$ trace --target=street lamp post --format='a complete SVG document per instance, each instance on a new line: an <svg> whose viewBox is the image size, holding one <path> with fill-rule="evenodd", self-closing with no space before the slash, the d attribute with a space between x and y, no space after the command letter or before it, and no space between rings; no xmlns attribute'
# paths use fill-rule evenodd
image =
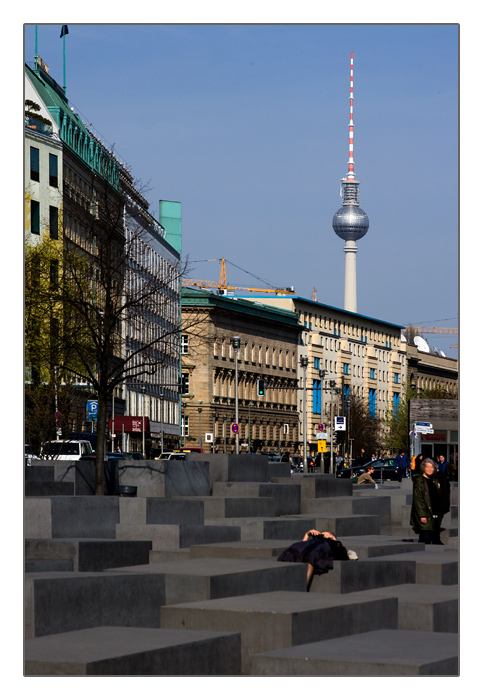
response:
<svg viewBox="0 0 483 700"><path fill-rule="evenodd" d="M240 347L240 336L233 336L230 341L233 348L235 352L235 422L238 427L238 355ZM239 432L237 431L235 435L235 442L236 454L239 454Z"/></svg>
<svg viewBox="0 0 483 700"><path fill-rule="evenodd" d="M202 442L201 425L201 418L202 408L200 407L198 407L199 423L199 445L200 449L202 446Z"/></svg>
<svg viewBox="0 0 483 700"><path fill-rule="evenodd" d="M225 413L223 416L223 430L224 448L224 455L226 452L226 424L227 416Z"/></svg>
<svg viewBox="0 0 483 700"><path fill-rule="evenodd" d="M307 378L308 356L305 355L300 357L300 364L303 370L303 442L304 446L303 451L303 469L304 473L308 473L307 460Z"/></svg>
<svg viewBox="0 0 483 700"><path fill-rule="evenodd" d="M216 419L216 413L214 410L212 414L213 420L213 426L212 445L212 452L215 453L215 439Z"/></svg>

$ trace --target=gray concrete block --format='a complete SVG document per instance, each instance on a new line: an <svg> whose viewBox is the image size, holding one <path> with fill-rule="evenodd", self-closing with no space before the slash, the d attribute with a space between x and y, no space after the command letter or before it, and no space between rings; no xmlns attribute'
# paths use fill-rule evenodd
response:
<svg viewBox="0 0 483 700"><path fill-rule="evenodd" d="M185 560L190 558L190 548L183 549L173 549L155 550L151 550L149 559L149 563L153 564L170 561L176 561Z"/></svg>
<svg viewBox="0 0 483 700"><path fill-rule="evenodd" d="M35 539L25 541L25 557L40 560L68 560L72 562L70 571L102 571L108 568L141 564L149 562L149 554L152 547L151 541L134 541L87 539Z"/></svg>
<svg viewBox="0 0 483 700"><path fill-rule="evenodd" d="M162 575L165 580L166 605L228 597L279 590L296 591L306 591L306 571L304 566L262 559L239 560L235 559L207 558L199 558L187 560L164 562L134 567L126 567L115 570L119 573Z"/></svg>
<svg viewBox="0 0 483 700"><path fill-rule="evenodd" d="M71 497L54 497L50 499L52 511L52 538L87 538L91 537L112 539L116 538L115 531L116 525L119 521L119 498L114 496L75 496Z"/></svg>
<svg viewBox="0 0 483 700"><path fill-rule="evenodd" d="M25 519L25 537L30 538L90 538L88 537L115 539L115 528L119 520L119 498L115 497L83 496L57 496L53 497L26 498L24 511Z"/></svg>
<svg viewBox="0 0 483 700"><path fill-rule="evenodd" d="M73 496L75 491L73 483L67 482L61 482L33 481L25 483L24 492L24 497L51 496Z"/></svg>
<svg viewBox="0 0 483 700"><path fill-rule="evenodd" d="M425 551L425 545L416 541L412 542L403 542L401 538L382 535L356 536L349 535L342 538L342 542L347 549L351 549L357 553L359 559L366 559L375 557L379 557L408 552L421 551Z"/></svg>
<svg viewBox="0 0 483 700"><path fill-rule="evenodd" d="M25 558L25 573L48 572L56 571L63 572L72 572L74 569L74 562L70 559L52 559L42 558L38 559L32 558Z"/></svg>
<svg viewBox="0 0 483 700"><path fill-rule="evenodd" d="M400 630L379 630L360 634L272 651L256 655L251 658L250 675L259 676L389 676L454 676L459 674L458 647L458 635L447 633L436 633Z"/></svg>
<svg viewBox="0 0 483 700"><path fill-rule="evenodd" d="M224 526L214 526L204 525L200 526L184 525L180 525L180 531L179 548L187 548L197 544L204 544L218 542L235 542L240 540L240 527L228 525Z"/></svg>
<svg viewBox="0 0 483 700"><path fill-rule="evenodd" d="M201 498L197 497L193 500L197 500L204 505L204 510L205 522L214 518L275 517L277 508L274 499L269 497L264 498L259 496L251 497L231 497L210 496Z"/></svg>
<svg viewBox="0 0 483 700"><path fill-rule="evenodd" d="M39 498L25 498L24 503L24 537L29 538L52 538L52 517L51 502L50 498L38 497Z"/></svg>
<svg viewBox="0 0 483 700"><path fill-rule="evenodd" d="M116 538L123 540L137 540L152 541L152 550L173 549L178 549L180 546L180 526L173 524L152 524L125 523L116 525ZM119 499L120 501L125 500L132 500L130 499Z"/></svg>
<svg viewBox="0 0 483 700"><path fill-rule="evenodd" d="M174 676L239 675L241 671L241 641L239 633L226 635L209 632L166 630L130 627L98 627L27 640L24 652L25 676Z"/></svg>
<svg viewBox="0 0 483 700"><path fill-rule="evenodd" d="M333 561L333 569L326 574L314 576L310 592L319 593L349 593L408 583L415 583L416 577L416 566L414 561L400 560L390 561L391 557L384 558L380 557L365 560L349 561ZM293 564L293 566L306 566L303 564Z"/></svg>
<svg viewBox="0 0 483 700"><path fill-rule="evenodd" d="M189 549L191 558L213 557L245 559L254 558L277 558L282 551L292 544L292 540L255 540L251 541L241 540L243 541L227 543L227 542L198 545L192 545Z"/></svg>
<svg viewBox="0 0 483 700"><path fill-rule="evenodd" d="M434 585L454 585L458 584L459 557L457 552L449 550L445 551L443 547L435 545L426 545L424 551L390 555L378 558L380 562L400 563L406 561L414 562L415 570L415 583Z"/></svg>
<svg viewBox="0 0 483 700"><path fill-rule="evenodd" d="M293 542L302 539L304 534L307 530L316 527L316 522L315 518L308 519L306 518L263 518L217 518L205 520L205 525L230 525L240 527L240 540L285 539L289 539Z"/></svg>
<svg viewBox="0 0 483 700"><path fill-rule="evenodd" d="M378 516L366 515L340 515L336 513L327 513L323 514L317 513L304 513L299 516L289 516L280 518L280 522L289 519L296 521L302 521L308 519L315 521L315 525L311 526L320 531L328 530L332 532L340 539L352 535L364 535L379 534L380 530L380 522ZM304 528L300 537L296 538L301 540L306 530Z"/></svg>
<svg viewBox="0 0 483 700"><path fill-rule="evenodd" d="M268 459L265 455L251 454L223 454L219 453L213 454L201 454L191 453L186 456L185 464L196 462L205 461L209 463L209 473L210 489L215 482L265 482L269 480L268 471Z"/></svg>
<svg viewBox="0 0 483 700"><path fill-rule="evenodd" d="M195 500L188 498L175 498L171 499L151 498L146 498L146 524L178 524L203 525L204 521L204 504L203 500Z"/></svg>
<svg viewBox="0 0 483 700"><path fill-rule="evenodd" d="M420 631L457 633L459 628L459 587L455 585L443 586L439 585L408 584L384 588L384 595L392 595L398 599L398 629Z"/></svg>
<svg viewBox="0 0 483 700"><path fill-rule="evenodd" d="M242 672L247 674L250 664L249 654L290 646L377 629L383 626L397 628L397 598L380 596L377 600L367 600L362 594L342 595L310 595L289 591L274 592L203 601L163 607L161 611L161 627L170 629L207 630L222 632L240 632L242 641Z"/></svg>
<svg viewBox="0 0 483 700"><path fill-rule="evenodd" d="M368 497L360 498L348 497L308 499L302 502L300 514L318 514L335 513L342 515L368 515L377 516L381 525L391 524L391 500L389 496L383 497Z"/></svg>
<svg viewBox="0 0 483 700"><path fill-rule="evenodd" d="M166 602L164 577L159 574L141 573L136 576L126 573L109 572L105 573L31 573L25 575L25 637L30 638L98 626L128 626L159 627L159 608Z"/></svg>
<svg viewBox="0 0 483 700"><path fill-rule="evenodd" d="M273 483L298 484L301 489L301 497L302 501L313 498L321 498L343 496L351 496L353 491L353 485L350 479L337 479L335 476L327 474L292 474L290 478L272 478Z"/></svg>

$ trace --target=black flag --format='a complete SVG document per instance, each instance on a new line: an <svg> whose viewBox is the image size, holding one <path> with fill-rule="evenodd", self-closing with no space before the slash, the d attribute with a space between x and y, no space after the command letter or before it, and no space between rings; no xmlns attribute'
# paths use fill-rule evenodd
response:
<svg viewBox="0 0 483 700"><path fill-rule="evenodd" d="M66 25L62 25L62 27L60 37L61 38L69 33L68 26Z"/></svg>

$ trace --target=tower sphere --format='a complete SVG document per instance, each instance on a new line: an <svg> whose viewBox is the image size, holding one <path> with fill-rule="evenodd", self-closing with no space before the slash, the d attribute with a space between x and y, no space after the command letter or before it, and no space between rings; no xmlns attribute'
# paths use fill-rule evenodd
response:
<svg viewBox="0 0 483 700"><path fill-rule="evenodd" d="M369 226L369 219L367 215L359 205L349 204L341 207L333 216L332 225L335 232L340 238L346 241L350 240L354 241L358 240L364 236L368 230Z"/></svg>

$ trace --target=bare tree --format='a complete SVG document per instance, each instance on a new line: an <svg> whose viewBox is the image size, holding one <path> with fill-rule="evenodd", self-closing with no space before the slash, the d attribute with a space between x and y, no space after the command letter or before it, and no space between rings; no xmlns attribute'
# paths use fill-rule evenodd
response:
<svg viewBox="0 0 483 700"><path fill-rule="evenodd" d="M95 467L95 493L100 495L105 493L104 465L108 402L116 387L125 382L153 382L166 383L165 367L171 368L167 376L170 389L178 390L181 319L179 293L185 266L179 262L169 265L153 252L147 229L141 226L126 233L124 221L127 196L115 190L99 177L93 188L95 199L88 212L78 207L74 217L64 212L63 243L58 275L52 284L41 285L32 306L42 310L62 309L62 317L55 340L58 372L65 383L81 380L88 384L98 400L98 436ZM199 318L184 318L185 326L199 324Z"/></svg>

